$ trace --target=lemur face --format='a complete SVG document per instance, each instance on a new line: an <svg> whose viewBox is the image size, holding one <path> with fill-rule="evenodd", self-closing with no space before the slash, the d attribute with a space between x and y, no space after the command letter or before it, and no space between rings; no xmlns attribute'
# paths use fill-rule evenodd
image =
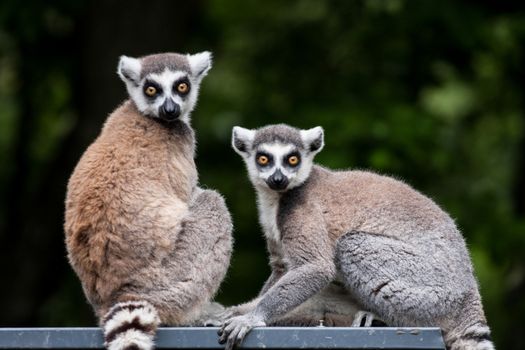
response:
<svg viewBox="0 0 525 350"><path fill-rule="evenodd" d="M261 129L251 130L238 127L233 127L232 142L233 149L242 156L246 164L250 179L256 188L284 192L300 185L308 178L313 164L313 158L322 148L324 144L323 137L323 129L319 127L307 130L300 130L283 124L267 126Z"/></svg>
<svg viewBox="0 0 525 350"><path fill-rule="evenodd" d="M178 119L189 124L190 114L196 104L200 83L211 67L211 55L208 51L193 55L184 55L172 53L159 54L147 56L138 59L125 56L121 56L118 68L118 74L125 83L130 96L139 110L146 116L159 119L169 123Z"/></svg>

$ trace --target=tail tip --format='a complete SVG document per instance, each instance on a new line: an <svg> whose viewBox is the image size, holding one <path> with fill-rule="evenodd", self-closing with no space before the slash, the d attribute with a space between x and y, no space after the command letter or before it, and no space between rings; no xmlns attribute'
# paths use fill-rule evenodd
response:
<svg viewBox="0 0 525 350"><path fill-rule="evenodd" d="M155 346L153 341L157 326L160 322L157 312L154 306L145 301L129 301L127 302L121 302L116 304L111 308L103 319L103 324L105 343L105 347L109 350L152 350Z"/></svg>
<svg viewBox="0 0 525 350"><path fill-rule="evenodd" d="M134 329L130 329L120 334L110 341L105 341L105 347L109 350L153 350L154 348L153 335L144 333L144 332Z"/></svg>

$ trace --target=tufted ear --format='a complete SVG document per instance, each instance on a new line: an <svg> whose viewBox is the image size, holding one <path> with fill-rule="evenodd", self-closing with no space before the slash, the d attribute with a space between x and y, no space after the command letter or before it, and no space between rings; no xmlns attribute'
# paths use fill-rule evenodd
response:
<svg viewBox="0 0 525 350"><path fill-rule="evenodd" d="M212 54L206 51L192 55L187 54L187 57L193 76L201 80L205 76L206 76L212 65Z"/></svg>
<svg viewBox="0 0 525 350"><path fill-rule="evenodd" d="M232 131L232 146L235 151L239 154L244 157L249 153L248 151L251 146L254 139L255 134L255 130L246 129L241 127L235 126Z"/></svg>
<svg viewBox="0 0 525 350"><path fill-rule="evenodd" d="M139 59L137 59L123 55L120 58L117 71L118 74L125 83L130 83L136 86L139 84L140 80L141 67L141 63Z"/></svg>
<svg viewBox="0 0 525 350"><path fill-rule="evenodd" d="M306 149L310 152L315 154L322 150L324 146L324 131L322 127L318 126L311 129L305 130L300 131L302 141Z"/></svg>

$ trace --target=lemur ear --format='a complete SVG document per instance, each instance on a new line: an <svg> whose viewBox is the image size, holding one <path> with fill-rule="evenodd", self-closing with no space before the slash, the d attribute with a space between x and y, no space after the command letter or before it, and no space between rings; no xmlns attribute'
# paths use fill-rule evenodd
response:
<svg viewBox="0 0 525 350"><path fill-rule="evenodd" d="M206 76L212 65L212 54L206 51L192 55L187 54L187 57L192 73L196 78L201 79Z"/></svg>
<svg viewBox="0 0 525 350"><path fill-rule="evenodd" d="M255 130L246 129L241 127L235 126L232 131L232 146L235 151L242 156L247 155L249 149L254 139L255 134Z"/></svg>
<svg viewBox="0 0 525 350"><path fill-rule="evenodd" d="M305 130L301 130L300 132L303 143L308 151L315 154L322 150L324 146L324 131L322 127L318 126L311 129Z"/></svg>
<svg viewBox="0 0 525 350"><path fill-rule="evenodd" d="M131 83L135 85L138 85L140 81L141 64L140 60L130 57L125 56L121 56L119 62L117 72L118 74L125 83Z"/></svg>

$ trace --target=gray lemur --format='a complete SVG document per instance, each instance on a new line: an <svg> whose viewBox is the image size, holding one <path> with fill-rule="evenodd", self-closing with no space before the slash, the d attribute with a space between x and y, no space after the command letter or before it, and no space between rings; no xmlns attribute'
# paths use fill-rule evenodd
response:
<svg viewBox="0 0 525 350"><path fill-rule="evenodd" d="M207 51L193 55L169 53L146 56L138 59L122 56L118 66L118 74L125 83L130 97L109 116L99 136L84 153L69 180L66 202L65 221L66 243L70 262L81 281L86 296L99 318L105 337L105 344L110 350L130 349L151 349L157 325L193 325L201 318L211 317L207 313L214 304L210 302L224 277L229 264L232 247L232 226L230 214L222 197L216 191L200 189L197 185L198 176L194 161L195 149L194 132L190 125L190 114L195 106L201 81L211 67L211 55Z"/></svg>
<svg viewBox="0 0 525 350"><path fill-rule="evenodd" d="M469 255L463 238L450 217L431 200L401 181L366 171L333 171L313 164L313 157L324 147L323 130L320 126L306 131L283 125L274 125L255 130L234 127L232 141L233 147L243 158L247 166L249 176L257 192L260 219L267 238L280 254L281 273L274 276L254 307L245 314L229 318L219 331L221 343L227 342L227 349L239 343L251 328L266 325L299 306L334 281L340 281L362 310L369 310L391 326L440 326L448 349L493 349Z"/></svg>

